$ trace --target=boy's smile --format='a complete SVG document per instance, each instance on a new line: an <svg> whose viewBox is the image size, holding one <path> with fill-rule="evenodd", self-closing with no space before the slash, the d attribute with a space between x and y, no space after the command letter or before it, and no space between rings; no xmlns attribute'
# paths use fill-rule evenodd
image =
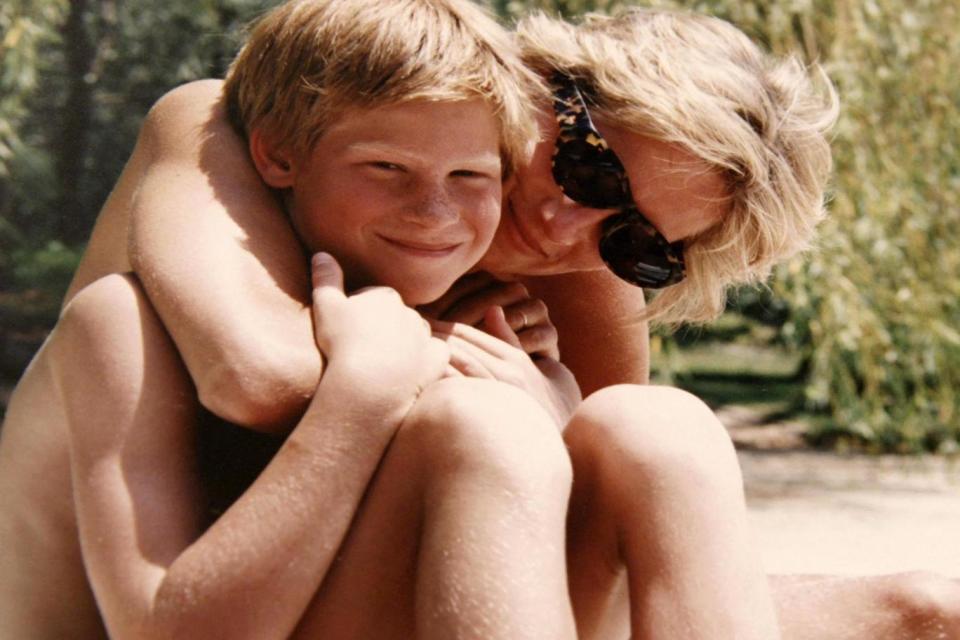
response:
<svg viewBox="0 0 960 640"><path fill-rule="evenodd" d="M454 102L414 101L366 110L356 110L338 119L303 158L284 156L262 174L270 186L287 189L287 205L297 233L311 252L322 250L334 255L342 265L349 289L380 284L396 288L409 305L433 301L480 259L489 244L498 223L501 200L501 168L498 127L489 106L480 100Z"/></svg>

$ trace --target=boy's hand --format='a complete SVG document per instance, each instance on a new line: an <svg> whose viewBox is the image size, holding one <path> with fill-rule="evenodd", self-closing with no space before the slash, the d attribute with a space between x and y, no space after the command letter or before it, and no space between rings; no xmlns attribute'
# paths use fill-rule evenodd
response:
<svg viewBox="0 0 960 640"><path fill-rule="evenodd" d="M327 253L317 253L312 260L313 308L316 343L331 367L356 377L357 388L366 394L390 401L397 401L408 407L425 387L444 376L449 362L449 347L442 341L432 336L429 324L413 309L405 305L397 292L389 287L369 287L348 295L344 294L343 273L335 259Z"/></svg>
<svg viewBox="0 0 960 640"><path fill-rule="evenodd" d="M501 307L492 307L485 315L485 322L495 328L495 332L506 337L501 338L465 324L432 320L435 334L448 342L450 350L450 364L459 375L495 379L517 387L527 392L539 402L554 419L558 429L562 430L582 398L579 388L571 372L557 360L549 357L540 357L535 361L521 349L516 335L506 336L506 332L511 332Z"/></svg>
<svg viewBox="0 0 960 640"><path fill-rule="evenodd" d="M559 356L557 331L549 319L547 307L541 300L531 297L525 286L518 282L501 282L483 271L462 277L438 300L428 305L423 305L418 309L426 316L440 320L470 325L491 334L533 356L542 356L558 360ZM503 309L496 322L491 322L491 311L495 308Z"/></svg>

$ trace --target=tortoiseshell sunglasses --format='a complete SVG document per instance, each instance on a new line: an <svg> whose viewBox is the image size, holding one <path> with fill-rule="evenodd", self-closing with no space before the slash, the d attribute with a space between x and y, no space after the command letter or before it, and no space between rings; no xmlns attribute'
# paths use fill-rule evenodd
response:
<svg viewBox="0 0 960 640"><path fill-rule="evenodd" d="M682 241L671 243L645 218L634 203L627 175L623 165L593 124L584 99L575 82L565 75L557 74L551 79L554 89L554 107L559 130L553 157L552 170L554 180L564 193L573 200L590 208L619 210L604 221L599 247L600 256L614 274L631 284L646 288L662 288L680 282L685 276Z"/></svg>

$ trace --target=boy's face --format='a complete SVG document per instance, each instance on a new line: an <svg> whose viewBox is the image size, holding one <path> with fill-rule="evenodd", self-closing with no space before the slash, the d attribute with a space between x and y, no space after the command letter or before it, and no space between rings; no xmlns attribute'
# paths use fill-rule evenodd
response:
<svg viewBox="0 0 960 640"><path fill-rule="evenodd" d="M336 121L305 156L291 161L286 185L264 177L274 187L289 187L287 203L296 232L311 251L326 250L341 263L349 289L372 285L393 286L411 306L434 300L480 259L491 241L499 219L501 200L501 165L497 123L489 107L481 100L454 102L417 101L349 113Z"/></svg>

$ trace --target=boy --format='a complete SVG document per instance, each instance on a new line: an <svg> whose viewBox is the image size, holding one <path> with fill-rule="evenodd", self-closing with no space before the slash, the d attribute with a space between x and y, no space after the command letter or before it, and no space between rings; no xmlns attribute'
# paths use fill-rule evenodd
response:
<svg viewBox="0 0 960 640"><path fill-rule="evenodd" d="M231 103L249 138L250 156L264 182L280 191L292 224L313 258L315 335L325 359L322 379L305 415L285 441L264 444L270 463L238 499L227 486L224 513L209 527L208 503L239 475L261 470L243 457L261 447L215 423L196 425L197 399L173 344L134 281L124 275L124 222L136 193L163 186L138 181L151 141L147 130L104 211L57 328L31 365L12 398L0 448L0 634L4 637L313 637L572 637L563 553L563 524L570 485L569 463L551 418L526 395L509 387L451 375L452 349L481 359L490 343L469 331L444 344L408 305L434 300L481 257L497 225L502 176L531 137L532 124L524 106L525 76L501 30L469 3L456 0L307 0L285 4L262 19L230 72ZM207 441L226 438L239 461L209 458ZM449 401L473 397L472 407Z"/></svg>

